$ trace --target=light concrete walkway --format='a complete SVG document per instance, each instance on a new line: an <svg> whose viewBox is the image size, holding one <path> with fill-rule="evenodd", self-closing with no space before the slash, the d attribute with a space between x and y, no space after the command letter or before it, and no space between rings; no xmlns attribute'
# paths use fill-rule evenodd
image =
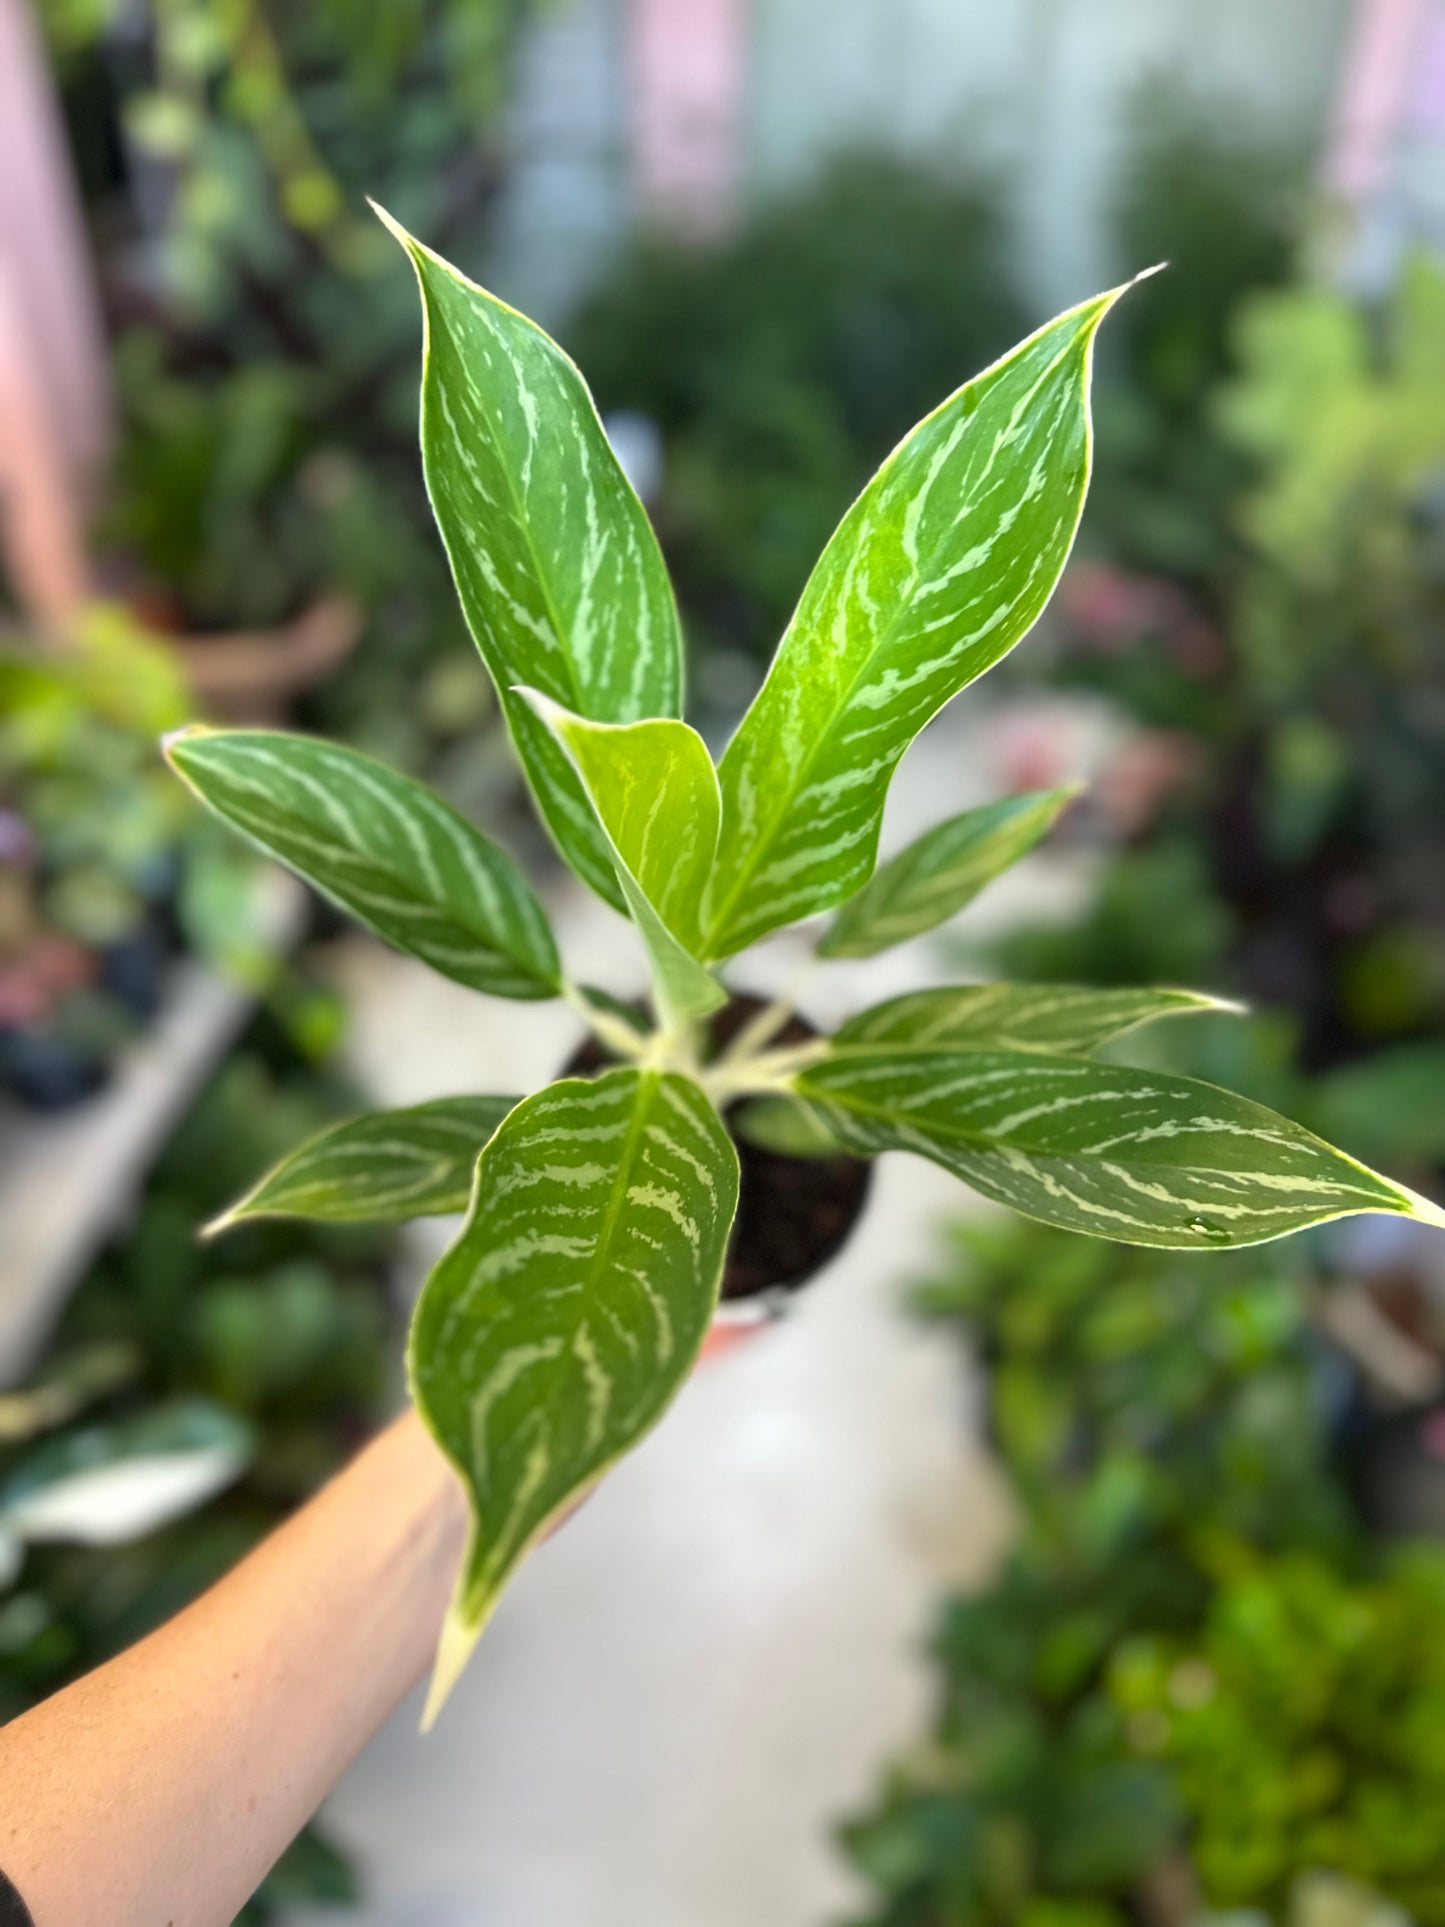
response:
<svg viewBox="0 0 1445 1927"><path fill-rule="evenodd" d="M362 1927L819 1927L844 1915L855 1893L829 1831L868 1798L887 1755L917 1734L930 1698L922 1647L941 1591L983 1576L1006 1534L1003 1499L975 1439L969 1379L948 1342L909 1324L901 1289L931 1263L939 1220L967 1206L967 1194L941 1171L913 1159L885 1158L860 1232L785 1322L698 1374L662 1427L518 1578L434 1735L418 1737L419 1703L406 1706L349 1775L329 1807L329 1825L359 1853L371 1896ZM357 1014L356 1067L381 1101L400 1103L463 1089L528 1090L553 1074L578 1033L557 1005L497 1005L446 985L374 946L356 945L337 960ZM987 731L929 731L890 807L889 842L1001 788L990 769ZM563 890L552 908L573 973L623 992L637 986L631 931L581 890ZM861 969L829 968L804 1001L819 1020L938 976L936 961L914 949ZM996 887L991 916L1078 902L1078 875L1044 858ZM768 991L794 971L803 950L783 941L749 959L745 982ZM442 1229L432 1227L412 1245L418 1279Z"/></svg>

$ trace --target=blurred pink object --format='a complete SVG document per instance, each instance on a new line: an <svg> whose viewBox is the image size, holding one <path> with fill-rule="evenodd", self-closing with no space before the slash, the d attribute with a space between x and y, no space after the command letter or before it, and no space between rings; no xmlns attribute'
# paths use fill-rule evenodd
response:
<svg viewBox="0 0 1445 1927"><path fill-rule="evenodd" d="M39 938L24 956L0 969L0 1025L23 1026L38 1023L48 1015L63 994L90 983L96 974L97 963L94 955L72 939L51 932Z"/></svg>
<svg viewBox="0 0 1445 1927"><path fill-rule="evenodd" d="M1126 649L1148 634L1166 641L1173 661L1188 675L1202 679L1221 671L1227 657L1219 634L1179 587L1166 579L1137 574L1102 562L1082 560L1071 563L1060 586L1058 605L1070 631L1070 640L1104 654Z"/></svg>
<svg viewBox="0 0 1445 1927"><path fill-rule="evenodd" d="M1091 787L1090 796L1117 832L1126 838L1136 837L1151 825L1165 800L1199 773L1204 759L1197 741L1179 731L1150 730L1132 738Z"/></svg>
<svg viewBox="0 0 1445 1927"><path fill-rule="evenodd" d="M57 105L37 33L23 0L0 0L0 534L13 590L24 605L46 626L61 628L84 599L89 585L83 533L94 489L110 447L112 419L103 334L88 258L86 240Z"/></svg>
<svg viewBox="0 0 1445 1927"><path fill-rule="evenodd" d="M1384 185L1420 66L1426 55L1425 33L1434 9L1434 0L1360 0L1324 165L1326 187L1353 206L1367 201Z"/></svg>
<svg viewBox="0 0 1445 1927"><path fill-rule="evenodd" d="M1036 714L1013 714L1000 719L996 737L996 759L1004 787L1010 794L1059 786L1073 777L1074 737L1066 715L1046 713Z"/></svg>
<svg viewBox="0 0 1445 1927"><path fill-rule="evenodd" d="M746 0L629 0L628 20L633 167L643 209L662 224L689 236L708 237L726 229L737 210L745 91Z"/></svg>

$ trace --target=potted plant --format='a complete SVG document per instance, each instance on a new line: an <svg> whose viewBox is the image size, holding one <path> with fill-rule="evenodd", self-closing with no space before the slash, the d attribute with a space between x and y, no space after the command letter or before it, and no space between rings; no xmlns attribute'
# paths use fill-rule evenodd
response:
<svg viewBox="0 0 1445 1927"><path fill-rule="evenodd" d="M1046 1222L1133 1242L1198 1249L1247 1244L1364 1210L1445 1223L1442 1211L1265 1108L1206 1085L1096 1061L1097 1046L1156 1016L1213 1007L1210 998L1175 989L1103 993L1057 986L951 985L864 1009L833 1037L781 1043L789 1002L753 1014L715 1054L712 1026L731 999L721 969L768 932L830 910L821 955L866 957L942 923L1044 826L1061 798L952 817L875 869L883 805L893 769L928 718L1022 638L1048 601L1081 517L1090 464L1089 385L1094 334L1123 288L1071 308L939 405L886 460L824 549L760 692L717 767L681 710L681 642L671 588L648 521L611 451L579 371L540 330L390 223L418 272L426 326L421 438L427 483L462 601L537 806L566 862L636 927L651 970L652 1008L642 1025L567 976L543 910L514 861L426 788L336 744L276 732L190 728L168 740L171 765L211 808L400 948L479 992L569 1000L617 1064L522 1098L480 1096L352 1122L294 1153L219 1223L270 1213L397 1218L469 1206L466 1224L425 1285L410 1334L410 1383L421 1413L470 1493L473 1524L426 1711L433 1718L527 1546L657 1421L691 1368L712 1317L739 1200L739 1157L723 1114L741 1102L735 1132L864 1157L903 1148L941 1162L979 1192Z"/></svg>

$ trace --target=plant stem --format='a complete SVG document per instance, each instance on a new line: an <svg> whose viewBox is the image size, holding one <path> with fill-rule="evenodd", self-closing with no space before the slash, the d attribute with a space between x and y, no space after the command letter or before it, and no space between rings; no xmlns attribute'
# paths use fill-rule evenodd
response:
<svg viewBox="0 0 1445 1927"><path fill-rule="evenodd" d="M827 1038L820 1038L772 1052L758 1052L737 1060L722 1061L701 1071L701 1082L714 1103L720 1106L736 1096L786 1091L796 1073L827 1055L830 1045Z"/></svg>
<svg viewBox="0 0 1445 1927"><path fill-rule="evenodd" d="M719 1067L730 1066L753 1058L786 1026L793 1016L803 989L817 971L817 958L810 956L792 975L776 998L753 1016L738 1032L719 1058Z"/></svg>
<svg viewBox="0 0 1445 1927"><path fill-rule="evenodd" d="M562 993L565 1000L583 1020L595 1038L608 1049L624 1059L639 1061L650 1055L658 1034L640 1034L612 1013L592 1004L580 987L564 977L562 981Z"/></svg>

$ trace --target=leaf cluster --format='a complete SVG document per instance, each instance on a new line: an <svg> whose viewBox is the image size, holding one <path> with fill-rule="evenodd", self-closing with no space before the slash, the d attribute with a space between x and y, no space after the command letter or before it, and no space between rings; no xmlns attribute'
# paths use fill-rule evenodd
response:
<svg viewBox="0 0 1445 1927"><path fill-rule="evenodd" d="M385 218L416 269L426 329L420 437L427 486L462 604L538 811L567 864L634 926L651 975L652 1014L641 1032L570 978L538 897L509 854L426 787L340 745L264 731L185 729L167 742L172 767L214 811L396 947L458 983L496 996L569 1000L617 1062L596 1079L565 1079L523 1100L366 1118L300 1151L227 1215L407 1216L455 1204L471 1167L468 1221L421 1294L408 1355L413 1395L473 1498L473 1529L433 1688L439 1705L519 1558L552 1518L654 1423L686 1377L708 1327L738 1203L739 1163L723 1116L742 1100L779 1099L821 1141L863 1157L900 1149L933 1159L983 1195L1044 1222L1144 1245L1197 1249L1249 1244L1367 1209L1438 1219L1437 1209L1263 1107L1214 1087L1098 1060L1100 1047L1154 1019L1214 1007L1191 991L1098 992L1067 985L942 985L860 1011L830 1039L778 1045L792 1008L785 999L713 1053L709 1020L729 999L729 960L772 932L828 912L818 955L865 957L936 929L1044 834L1068 792L1029 797L949 817L880 865L882 813L893 771L926 722L1027 634L1058 581L1082 513L1092 456L1089 389L1095 335L1122 288L1069 309L940 403L889 454L822 550L755 700L719 760L684 719L680 625L662 553L575 367L544 333Z"/></svg>

